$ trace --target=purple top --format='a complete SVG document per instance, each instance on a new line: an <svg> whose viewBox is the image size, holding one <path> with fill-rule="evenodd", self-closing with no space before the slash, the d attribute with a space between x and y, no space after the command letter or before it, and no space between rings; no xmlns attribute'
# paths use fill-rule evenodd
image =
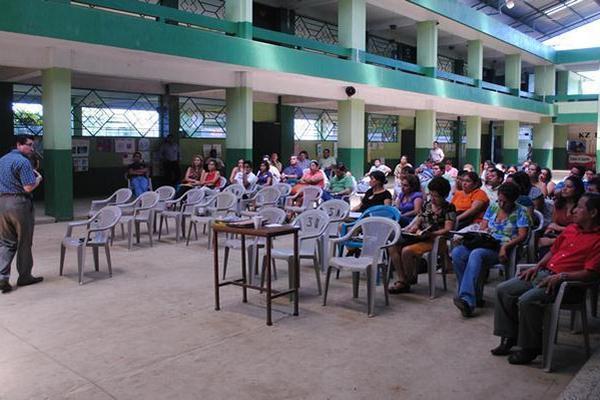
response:
<svg viewBox="0 0 600 400"><path fill-rule="evenodd" d="M414 210L414 205L415 199L419 198L423 198L422 192L414 192L406 196L403 192L398 198L397 207L401 214L405 214Z"/></svg>

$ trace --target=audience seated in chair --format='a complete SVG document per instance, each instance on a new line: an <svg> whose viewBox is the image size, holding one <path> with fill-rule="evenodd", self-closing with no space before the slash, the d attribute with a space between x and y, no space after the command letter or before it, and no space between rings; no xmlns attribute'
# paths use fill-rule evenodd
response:
<svg viewBox="0 0 600 400"><path fill-rule="evenodd" d="M283 169L281 176L282 182L287 183L291 185L295 185L302 176L303 174L303 170L298 163L298 160L296 156L290 156L290 165Z"/></svg>
<svg viewBox="0 0 600 400"><path fill-rule="evenodd" d="M139 152L135 152L133 155L133 163L128 166L127 174L130 181L131 189L133 193L136 198L146 191L150 190L149 179L149 170L142 158L142 154Z"/></svg>
<svg viewBox="0 0 600 400"><path fill-rule="evenodd" d="M370 174L369 186L370 187L365 193L359 205L352 210L355 212L363 212L372 206L381 205L392 205L392 197L389 191L384 186L386 182L386 178L383 172L379 171L375 171Z"/></svg>
<svg viewBox="0 0 600 400"><path fill-rule="evenodd" d="M214 159L209 159L207 166L207 171L203 172L200 181L200 186L203 186L212 189L216 188L218 185L221 177L220 173L217 169L217 161L213 160Z"/></svg>
<svg viewBox="0 0 600 400"><path fill-rule="evenodd" d="M329 182L328 186L323 192L322 199L325 201L332 199L340 199L351 194L353 190L353 183L352 176L348 174L347 168L343 165L336 165L333 170L333 175Z"/></svg>
<svg viewBox="0 0 600 400"><path fill-rule="evenodd" d="M325 180L324 173L320 170L321 169L317 160L310 161L309 169L304 172L301 179L298 182L292 189L292 194L296 194L300 192L304 187L309 186L317 186L322 189L324 186Z"/></svg>
<svg viewBox="0 0 600 400"><path fill-rule="evenodd" d="M563 281L575 281L590 282L600 278L600 195L586 193L579 200L573 211L573 223L564 229L553 244L549 252L533 267L522 272L519 276L500 284L496 290L494 335L501 337L500 345L491 351L495 356L509 355L508 361L512 364L525 364L533 361L542 351L542 329L544 317L544 305L553 301L559 287ZM517 344L521 349L511 355L511 348Z"/></svg>
<svg viewBox="0 0 600 400"><path fill-rule="evenodd" d="M232 184L241 183L237 181L238 177L238 173L243 173L244 169L244 160L240 159L232 170L229 179L229 183Z"/></svg>
<svg viewBox="0 0 600 400"><path fill-rule="evenodd" d="M406 175L401 181L401 192L398 196L395 205L401 213L400 226L405 227L410 224L414 218L421 210L423 202L423 194L421 191L421 187L419 179L414 175Z"/></svg>
<svg viewBox="0 0 600 400"><path fill-rule="evenodd" d="M274 178L272 173L270 170L270 165L268 161L264 160L260 162L258 174L256 176L256 183L259 187L268 186L272 186Z"/></svg>
<svg viewBox="0 0 600 400"><path fill-rule="evenodd" d="M256 183L257 179L256 175L252 171L252 162L248 160L243 160L243 169L239 170L236 174L232 182L239 184L243 186L245 190L249 190L253 188Z"/></svg>
<svg viewBox="0 0 600 400"><path fill-rule="evenodd" d="M482 221L483 215L489 204L489 200L484 191L480 189L481 183L479 176L473 171L464 174L457 179L457 185L462 188L456 191L453 197L452 202L455 206L457 213L457 217L458 229L460 229L474 223L478 223Z"/></svg>
<svg viewBox="0 0 600 400"><path fill-rule="evenodd" d="M199 155L193 155L192 162L186 170L184 177L181 183L178 188L175 198L179 198L186 192L192 188L196 187L201 185L201 178L204 171L203 167L204 163L203 158Z"/></svg>

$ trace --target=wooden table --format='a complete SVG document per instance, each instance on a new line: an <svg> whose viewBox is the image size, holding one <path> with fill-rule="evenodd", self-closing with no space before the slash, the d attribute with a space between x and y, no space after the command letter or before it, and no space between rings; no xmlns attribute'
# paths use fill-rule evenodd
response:
<svg viewBox="0 0 600 400"><path fill-rule="evenodd" d="M215 310L220 310L220 286L233 285L242 286L242 301L247 303L247 289L259 290L261 292L266 291L266 300L267 304L266 313L266 325L272 325L272 299L293 293L293 315L298 316L299 284L298 227L287 225L272 227L263 227L258 229L234 227L223 224L214 224L212 228L214 233L213 241L214 247L214 275L215 297ZM290 290L280 291L272 289L271 276L271 262L272 238L280 236L288 235L293 233L294 239L294 249L295 259L293 265L293 286L288 289ZM236 234L241 236L242 278L220 282L219 279L219 272L218 239L219 233L223 233ZM246 236L260 237L264 237L266 242L266 257L268 261L266 272L266 289L260 286L253 286L248 283L246 273Z"/></svg>

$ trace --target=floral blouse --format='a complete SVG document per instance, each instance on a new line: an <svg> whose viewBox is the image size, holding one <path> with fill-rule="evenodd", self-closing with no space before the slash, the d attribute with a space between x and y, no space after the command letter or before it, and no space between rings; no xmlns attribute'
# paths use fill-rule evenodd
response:
<svg viewBox="0 0 600 400"><path fill-rule="evenodd" d="M420 219L420 225L418 228L422 230L427 229L432 232L438 230L443 229L446 221L450 221L455 222L457 215L456 210L454 205L446 201L444 203L441 208L440 212L436 214L434 210L431 201L427 200L423 205L421 211L418 215Z"/></svg>

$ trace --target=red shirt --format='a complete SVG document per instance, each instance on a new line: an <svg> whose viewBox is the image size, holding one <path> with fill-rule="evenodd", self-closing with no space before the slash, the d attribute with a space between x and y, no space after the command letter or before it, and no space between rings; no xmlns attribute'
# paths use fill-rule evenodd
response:
<svg viewBox="0 0 600 400"><path fill-rule="evenodd" d="M580 271L584 269L600 272L600 229L590 232L582 232L581 228L575 224L571 224L558 236L551 248L552 256L547 265L547 268L555 273L570 272Z"/></svg>

